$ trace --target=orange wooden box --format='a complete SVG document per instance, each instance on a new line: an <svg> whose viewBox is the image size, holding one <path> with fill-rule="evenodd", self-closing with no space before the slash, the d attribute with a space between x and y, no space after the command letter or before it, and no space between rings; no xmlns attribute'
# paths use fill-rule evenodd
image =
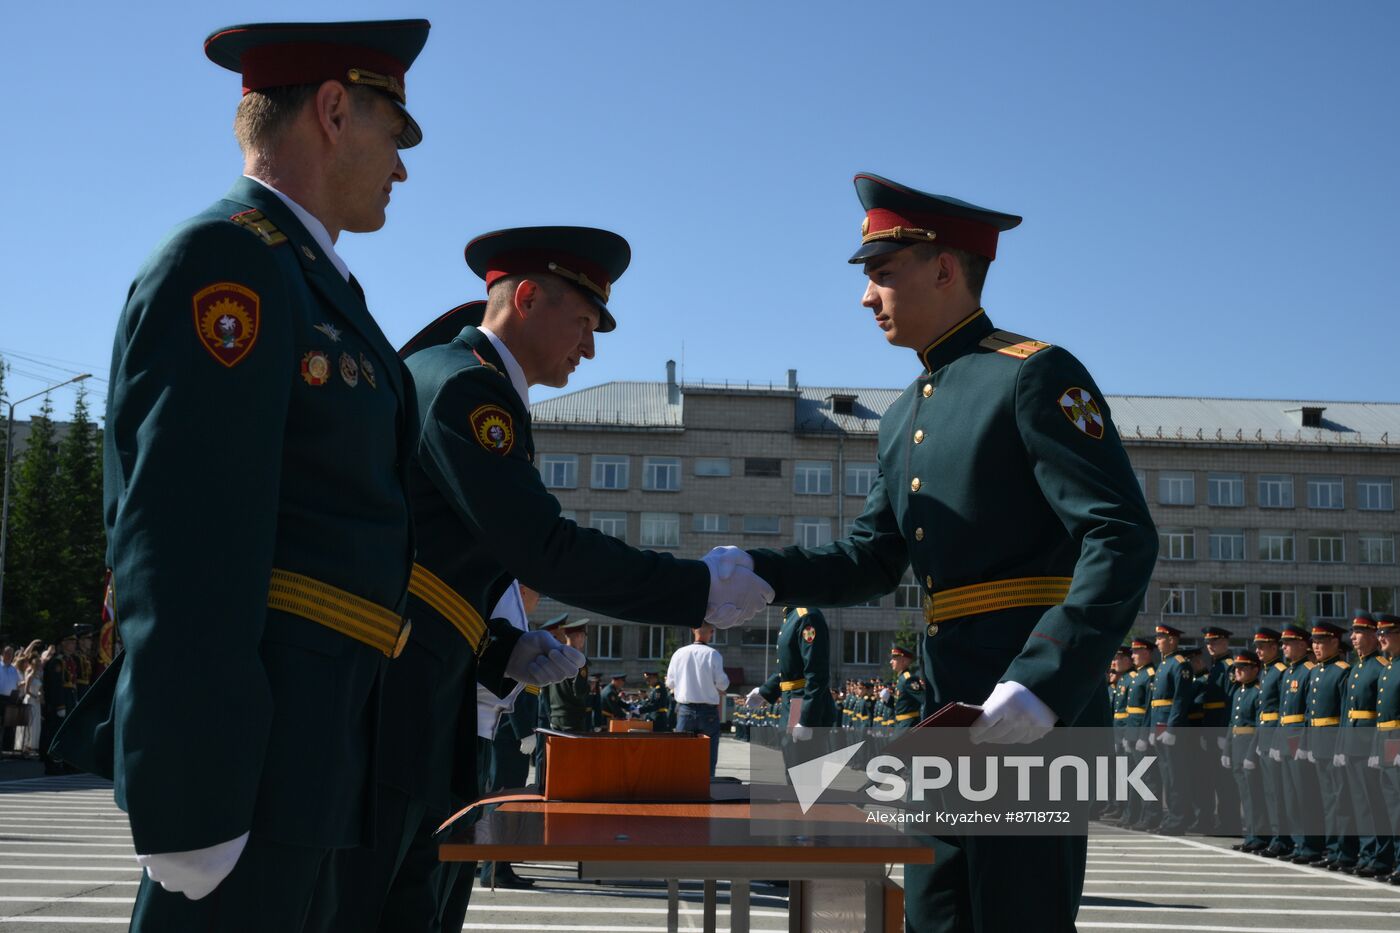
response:
<svg viewBox="0 0 1400 933"><path fill-rule="evenodd" d="M546 801L706 801L710 800L709 737L687 733L625 732L579 735L539 730L545 737L545 773L541 790Z"/></svg>
<svg viewBox="0 0 1400 933"><path fill-rule="evenodd" d="M653 722L642 720L610 720L608 732L613 733L638 732L649 732L653 731Z"/></svg>

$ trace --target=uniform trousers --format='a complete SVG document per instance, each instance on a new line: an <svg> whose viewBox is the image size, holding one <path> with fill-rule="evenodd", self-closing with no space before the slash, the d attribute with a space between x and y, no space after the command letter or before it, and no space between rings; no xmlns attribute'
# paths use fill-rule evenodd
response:
<svg viewBox="0 0 1400 933"><path fill-rule="evenodd" d="M1345 779L1357 841L1357 864L1374 866L1384 870L1387 875L1395 862L1389 828L1389 818L1382 790L1379 771L1368 766L1368 756L1348 755Z"/></svg>
<svg viewBox="0 0 1400 933"><path fill-rule="evenodd" d="M133 933L243 933L254 930L270 933L296 933L313 928L310 924L313 904L336 892L320 890L334 883L326 869L332 850L289 845L268 840L253 832L232 871L209 896L192 901L183 894L169 892L143 874L136 896L130 928Z"/></svg>
<svg viewBox="0 0 1400 933"><path fill-rule="evenodd" d="M1334 766L1330 752L1324 756L1315 752L1318 782L1323 802L1326 837L1325 846L1328 859L1346 864L1354 864L1357 857L1357 839L1352 833L1353 827L1349 795L1346 788L1345 769Z"/></svg>
<svg viewBox="0 0 1400 933"><path fill-rule="evenodd" d="M1278 727L1260 726L1259 730L1261 754L1258 759L1268 827L1268 837L1265 841L1275 850L1293 849L1292 839L1282 831L1284 816L1285 797L1283 771L1283 763L1272 759L1268 753L1281 741Z"/></svg>
<svg viewBox="0 0 1400 933"><path fill-rule="evenodd" d="M1295 857L1317 857L1325 852L1325 837L1317 832L1308 832L1308 821L1324 811L1316 767L1306 760L1296 760L1294 756L1300 740L1295 736L1287 736L1281 742L1281 747L1285 796L1281 827L1292 839Z"/></svg>

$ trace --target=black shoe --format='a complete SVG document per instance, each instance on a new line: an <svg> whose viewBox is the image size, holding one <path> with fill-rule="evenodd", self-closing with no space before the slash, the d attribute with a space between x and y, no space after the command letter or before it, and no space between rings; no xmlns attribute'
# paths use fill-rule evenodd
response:
<svg viewBox="0 0 1400 933"><path fill-rule="evenodd" d="M1363 878L1372 878L1383 874L1387 876L1391 873L1388 870L1384 871L1372 865L1358 865L1353 872L1355 876Z"/></svg>
<svg viewBox="0 0 1400 933"><path fill-rule="evenodd" d="M1165 824L1158 828L1157 833L1164 836L1182 836L1186 835L1186 831L1185 827L1179 826L1169 826Z"/></svg>
<svg viewBox="0 0 1400 933"><path fill-rule="evenodd" d="M1356 866L1354 862L1347 862L1338 861L1328 864L1328 871L1336 871L1348 874L1354 873Z"/></svg>
<svg viewBox="0 0 1400 933"><path fill-rule="evenodd" d="M1266 844L1256 841L1256 842L1243 845L1240 851L1247 854L1256 854L1265 851L1267 848Z"/></svg>
<svg viewBox="0 0 1400 933"><path fill-rule="evenodd" d="M1390 884L1400 886L1400 870L1390 876L1389 881Z"/></svg>
<svg viewBox="0 0 1400 933"><path fill-rule="evenodd" d="M1245 843L1241 842L1241 843L1232 844L1230 849L1237 851L1244 851L1246 847Z"/></svg>
<svg viewBox="0 0 1400 933"><path fill-rule="evenodd" d="M498 873L496 877L494 886L497 888L512 889L529 889L535 887L534 879L524 878L513 873L506 875Z"/></svg>

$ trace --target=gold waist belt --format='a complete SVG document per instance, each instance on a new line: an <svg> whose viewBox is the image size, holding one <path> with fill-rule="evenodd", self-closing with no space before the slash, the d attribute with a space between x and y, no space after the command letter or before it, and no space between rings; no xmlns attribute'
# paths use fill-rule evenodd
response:
<svg viewBox="0 0 1400 933"><path fill-rule="evenodd" d="M804 688L806 684L805 678L795 680L787 681L780 681L780 690L786 692Z"/></svg>
<svg viewBox="0 0 1400 933"><path fill-rule="evenodd" d="M902 722L917 718L922 714L915 712L908 713L896 714L896 720ZM1396 722L1400 724L1400 721Z"/></svg>
<svg viewBox="0 0 1400 933"><path fill-rule="evenodd" d="M1148 708L1128 706L1126 711L1130 714L1144 715L1148 713ZM1169 701L1167 705L1170 705Z"/></svg>
<svg viewBox="0 0 1400 933"><path fill-rule="evenodd" d="M1127 712L1114 712L1114 719L1126 719L1130 714Z"/></svg>
<svg viewBox="0 0 1400 933"><path fill-rule="evenodd" d="M1280 717L1277 712L1273 712L1269 713L1260 713L1260 722L1274 722L1278 721Z"/></svg>
<svg viewBox="0 0 1400 933"><path fill-rule="evenodd" d="M1154 699L1151 704L1153 708L1169 707L1172 706L1174 701L1171 699Z"/></svg>
<svg viewBox="0 0 1400 933"><path fill-rule="evenodd" d="M923 609L926 623L932 625L959 618L1012 608L1055 605L1063 602L1067 595L1072 581L1071 577L1026 577L1001 580L949 589L925 597Z"/></svg>
<svg viewBox="0 0 1400 933"><path fill-rule="evenodd" d="M1291 725L1305 722L1306 718L1305 714L1290 714L1281 717L1281 723Z"/></svg>
<svg viewBox="0 0 1400 933"><path fill-rule="evenodd" d="M1347 713L1350 720L1373 720L1377 718L1377 711L1365 710L1351 710Z"/></svg>
<svg viewBox="0 0 1400 933"><path fill-rule="evenodd" d="M1232 728L1232 733L1236 735L1245 735L1254 734L1256 730L1254 726L1237 726Z"/></svg>
<svg viewBox="0 0 1400 933"><path fill-rule="evenodd" d="M398 657L408 639L411 625L396 612L334 586L301 574L274 568L271 574L267 603L268 607L310 620L376 649L391 658Z"/></svg>
<svg viewBox="0 0 1400 933"><path fill-rule="evenodd" d="M469 643L474 653L479 655L485 644L486 628L481 616L464 598L433 573L421 565L414 563L409 583L409 593L422 601L452 624Z"/></svg>
<svg viewBox="0 0 1400 933"><path fill-rule="evenodd" d="M1386 731L1400 728L1400 720L1391 720L1387 721L1378 722L1377 729L1379 730Z"/></svg>
<svg viewBox="0 0 1400 933"><path fill-rule="evenodd" d="M1317 727L1336 726L1340 724L1340 719L1337 717L1314 717L1309 722L1309 726Z"/></svg>

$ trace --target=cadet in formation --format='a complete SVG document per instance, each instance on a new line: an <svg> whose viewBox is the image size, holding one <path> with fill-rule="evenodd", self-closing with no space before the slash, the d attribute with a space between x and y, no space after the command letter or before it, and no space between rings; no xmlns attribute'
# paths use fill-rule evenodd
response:
<svg viewBox="0 0 1400 933"><path fill-rule="evenodd" d="M653 732L671 731L671 704L670 692L662 681L657 671L642 672L649 692L638 707L638 714L646 721L652 723Z"/></svg>
<svg viewBox="0 0 1400 933"><path fill-rule="evenodd" d="M830 694L829 683L830 640L825 616L818 610L789 606L784 608L784 621L779 631L777 643L778 668L763 685L754 689L747 698L748 704L757 705L759 698L776 705L780 723L798 742L810 739L813 728L830 728L837 725L837 711ZM797 708L796 722L792 722L791 712L795 704Z"/></svg>
<svg viewBox="0 0 1400 933"><path fill-rule="evenodd" d="M914 727L922 717L923 699L926 693L926 686L921 675L911 669L915 659L914 653L905 647L893 645L890 654L890 666L895 678L893 713L895 731L903 731Z"/></svg>
<svg viewBox="0 0 1400 933"><path fill-rule="evenodd" d="M911 567L926 597L923 670L928 686L925 711L955 699L984 706L973 737L995 743L1034 741L1057 724L1110 724L1101 675L1135 617L1156 558L1157 532L1102 395L1083 366L1067 350L997 328L981 305L982 287L1000 235L1021 219L861 173L854 180L864 214L860 244L850 262L863 264L867 280L863 303L887 342L916 352L923 369L881 420L879 472L851 536L825 547L736 552L732 561L753 568L786 602L810 606L850 605L892 591ZM1082 888L1086 850L1085 837L948 837L934 839L936 865L906 871L906 923L911 930L1072 929ZM1014 870L1034 863L1034 873Z"/></svg>

